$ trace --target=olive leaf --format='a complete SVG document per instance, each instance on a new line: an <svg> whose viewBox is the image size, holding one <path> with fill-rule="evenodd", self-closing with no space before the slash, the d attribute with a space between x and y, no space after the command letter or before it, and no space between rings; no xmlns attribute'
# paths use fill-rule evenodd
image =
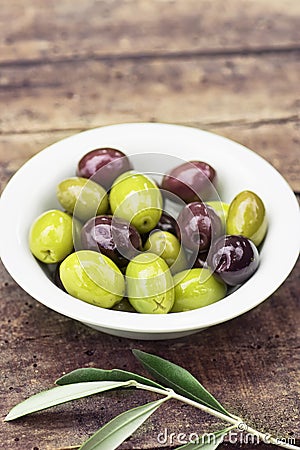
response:
<svg viewBox="0 0 300 450"><path fill-rule="evenodd" d="M155 401L146 404L129 410L117 416L101 428L82 445L79 450L114 450L149 418L149 416L157 410L161 404L169 398L165 397L165 398Z"/></svg>
<svg viewBox="0 0 300 450"><path fill-rule="evenodd" d="M93 368L75 370L56 380L58 386L35 395L13 407L4 420L8 421L66 402L94 394L118 388L128 388L133 387L156 393L165 396L161 399L127 411L114 418L92 436L78 450L114 450L138 428L164 401L173 398L205 411L214 416L218 417L232 424L228 428L212 433L204 434L197 439L178 448L186 450L216 450L227 433L240 425L242 419L227 412L221 404L201 385L199 381L183 368L160 357L137 350L133 350L134 355L153 376L171 389L164 387L145 377L129 372L116 369L112 370L93 369ZM271 437L270 442L287 449L300 450L299 447ZM252 428L248 428L254 436L261 437L262 433Z"/></svg>
<svg viewBox="0 0 300 450"><path fill-rule="evenodd" d="M5 419L5 421L9 421L53 406L84 397L117 388L130 386L131 382L98 381L100 382L94 382L80 383L63 386L58 386L48 390L43 391L30 397L13 407Z"/></svg>
<svg viewBox="0 0 300 450"><path fill-rule="evenodd" d="M235 428L231 426L226 428L222 430L217 431L213 433L206 433L202 435L197 439L177 448L176 450L182 450L180 449L189 450L215 450L223 441L224 436L232 429Z"/></svg>
<svg viewBox="0 0 300 450"><path fill-rule="evenodd" d="M169 361L157 356L139 350L133 349L133 354L141 363L148 372L157 380L178 393L188 398L197 402L200 402L211 408L228 416L232 415L209 393L193 375L185 369Z"/></svg>
<svg viewBox="0 0 300 450"><path fill-rule="evenodd" d="M116 369L109 370L105 370L97 368L80 368L64 375L54 382L59 385L64 385L81 382L102 381L127 381L134 380L140 383L162 389L164 389L164 387L154 381L140 375L130 372L122 370Z"/></svg>

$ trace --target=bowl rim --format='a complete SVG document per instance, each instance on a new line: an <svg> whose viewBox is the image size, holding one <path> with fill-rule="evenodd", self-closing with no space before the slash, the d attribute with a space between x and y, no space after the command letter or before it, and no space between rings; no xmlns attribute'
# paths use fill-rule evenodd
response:
<svg viewBox="0 0 300 450"><path fill-rule="evenodd" d="M132 122L99 127L78 133L60 140L40 151L26 162L12 177L3 191L0 203L0 216L6 218L0 222L0 246L2 262L14 280L29 294L38 301L56 312L89 325L109 329L138 333L154 334L193 331L215 325L232 319L252 309L272 295L284 281L292 270L298 258L300 243L299 235L300 217L297 199L286 181L273 166L256 153L241 144L219 135L193 127L163 123ZM162 315L137 314L100 308L77 299L62 291L45 275L41 277L41 268L28 249L24 249L19 234L20 223L15 226L14 221L19 217L12 206L16 201L16 195L20 192L22 184L39 165L46 162L64 149L87 141L92 142L102 136L116 133L128 135L148 133L150 137L154 133L162 136L183 134L194 139L205 139L230 148L233 153L244 158L244 163L258 164L280 189L281 196L287 202L286 206L291 215L290 231L286 237L284 264L277 264L272 278L264 280L259 270L253 276L253 282L245 284L225 298L211 305L191 311ZM21 255L21 261L18 260L17 255ZM272 277L269 270L268 276Z"/></svg>

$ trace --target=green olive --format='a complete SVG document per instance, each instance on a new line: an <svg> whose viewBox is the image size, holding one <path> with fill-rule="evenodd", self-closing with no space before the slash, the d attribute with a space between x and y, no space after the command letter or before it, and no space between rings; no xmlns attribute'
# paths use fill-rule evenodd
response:
<svg viewBox="0 0 300 450"><path fill-rule="evenodd" d="M206 204L212 207L216 213L217 213L221 220L224 227L226 225L227 215L228 217L229 204L221 201L210 201L206 202Z"/></svg>
<svg viewBox="0 0 300 450"><path fill-rule="evenodd" d="M70 213L66 211L65 211L72 219L73 225L72 223L73 242L73 246L75 251L80 250L82 249L81 244L81 231L83 226L81 221L79 220Z"/></svg>
<svg viewBox="0 0 300 450"><path fill-rule="evenodd" d="M161 217L162 211L162 196L160 191L156 184L146 175L132 171L129 171L118 177L113 184L110 194L110 204L112 212L116 216L127 220L141 233L147 233L155 227Z"/></svg>
<svg viewBox="0 0 300 450"><path fill-rule="evenodd" d="M72 252L73 248L72 223L72 217L62 211L56 210L51 210L42 214L35 220L30 229L29 236L29 243L30 249L34 256L41 261L47 264L57 263L61 261Z"/></svg>
<svg viewBox="0 0 300 450"><path fill-rule="evenodd" d="M104 308L111 308L123 298L125 290L125 281L123 275L113 261L104 255L95 251L85 250L81 250L70 255L60 264L60 276L63 286L69 294L88 303Z"/></svg>
<svg viewBox="0 0 300 450"><path fill-rule="evenodd" d="M72 215L73 227L73 236L74 250L77 251L82 249L81 241L81 237L82 223L77 219L73 216Z"/></svg>
<svg viewBox="0 0 300 450"><path fill-rule="evenodd" d="M79 219L83 221L86 221L92 217L99 215L104 214L108 211L108 197L104 188L94 181L79 177L73 177L64 180L57 185L57 197L60 203L66 211L72 214Z"/></svg>
<svg viewBox="0 0 300 450"><path fill-rule="evenodd" d="M164 260L155 254L151 253L141 253L131 260L128 265L126 270L127 294L129 301L136 311L140 313L151 314L161 314L168 313L172 308L174 300L174 292L172 276L167 264Z"/></svg>
<svg viewBox="0 0 300 450"><path fill-rule="evenodd" d="M174 304L171 312L182 312L197 309L214 303L225 297L226 293L226 287L225 283L219 280L213 275L209 269L191 269L178 273L174 276L175 298Z"/></svg>
<svg viewBox="0 0 300 450"><path fill-rule="evenodd" d="M250 191L242 191L232 201L229 208L226 226L227 228L227 234L236 235L241 235L251 240L257 247L262 241L266 235L267 227L267 218L263 201L254 193Z"/></svg>
<svg viewBox="0 0 300 450"><path fill-rule="evenodd" d="M164 259L170 268L172 275L187 268L187 262L185 254L183 249L177 237L170 233L165 231L160 230L156 230L151 233L146 242L144 246L144 250L154 253Z"/></svg>

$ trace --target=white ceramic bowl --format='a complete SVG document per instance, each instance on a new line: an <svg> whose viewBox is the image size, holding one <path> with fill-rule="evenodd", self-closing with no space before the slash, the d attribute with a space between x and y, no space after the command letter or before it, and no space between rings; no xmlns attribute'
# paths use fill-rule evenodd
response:
<svg viewBox="0 0 300 450"><path fill-rule="evenodd" d="M11 179L2 195L0 210L1 257L5 266L17 283L34 298L51 309L101 331L118 336L140 339L168 339L183 336L231 319L252 309L271 295L284 281L294 266L299 253L299 238L300 220L298 204L292 191L281 175L267 162L255 153L239 144L214 134L188 127L163 124L131 123L103 127L80 133L52 145L39 153L27 162ZM46 210L59 207L56 197L56 186L62 179L74 175L78 160L90 150L104 146L119 148L129 155L141 154L137 159L138 170L166 172L177 158L188 160L202 160L208 162L216 169L219 179L219 192L223 201L230 202L237 193L245 189L255 191L264 201L269 221L269 229L261 251L260 267L248 282L221 301L200 309L181 313L162 315L146 315L102 309L79 300L65 293L53 284L32 255L28 247L28 232L31 224L36 217ZM141 155L154 153L158 156L150 158ZM169 154L171 158L162 158L162 154Z"/></svg>

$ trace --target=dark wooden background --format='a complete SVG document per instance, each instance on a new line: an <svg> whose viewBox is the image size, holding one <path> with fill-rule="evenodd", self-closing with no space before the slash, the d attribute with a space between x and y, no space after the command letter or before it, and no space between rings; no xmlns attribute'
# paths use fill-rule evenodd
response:
<svg viewBox="0 0 300 450"><path fill-rule="evenodd" d="M0 181L2 190L11 176L27 159L55 141L85 129L115 123L141 121L158 121L190 125L209 130L243 143L268 160L288 181L297 195L300 191L299 168L300 116L300 0L161 0L84 0L76 2L69 0L9 0L0 7ZM31 298L16 285L4 268L0 267L1 325L0 344L1 388L0 406L2 420L12 406L26 397L51 386L54 380L66 371L81 367L121 368L144 372L131 354L131 348L139 348L166 357L190 370L215 396L254 426L287 439L300 439L299 388L299 263L281 288L264 303L245 315L192 336L173 341L132 341L99 333L49 310ZM155 396L141 392L113 392L71 403L10 423L0 422L0 450L60 450L80 444L100 426L130 405L137 405ZM159 444L157 436L166 426L170 432L201 432L218 429L216 420L193 409L173 402L164 406L121 447L125 449L171 449L176 445ZM219 449L254 447L226 442ZM272 450L273 446L260 444L257 448Z"/></svg>

